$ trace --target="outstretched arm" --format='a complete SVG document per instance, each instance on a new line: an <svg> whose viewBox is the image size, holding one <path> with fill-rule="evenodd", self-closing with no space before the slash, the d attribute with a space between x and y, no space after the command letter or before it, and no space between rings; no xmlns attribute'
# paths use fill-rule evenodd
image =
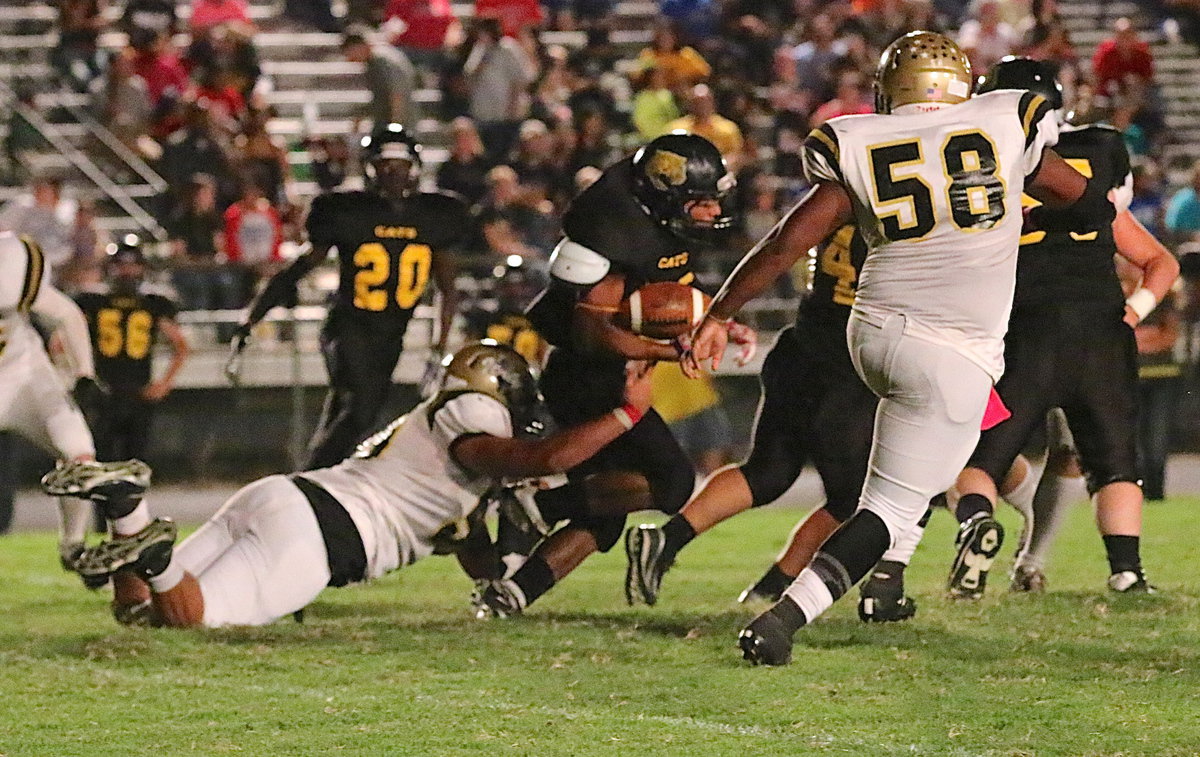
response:
<svg viewBox="0 0 1200 757"><path fill-rule="evenodd" d="M690 376L697 377L702 362L710 360L713 371L719 367L728 338L728 323L742 306L769 286L811 248L852 218L852 207L849 195L839 183L820 182L744 257L713 300L707 314L694 335L691 355L683 362L683 370Z"/></svg>
<svg viewBox="0 0 1200 757"><path fill-rule="evenodd" d="M1142 280L1137 290L1127 298L1125 321L1133 326L1150 314L1171 288L1179 274L1180 266L1172 254L1126 209L1118 213L1112 225L1112 229L1119 254L1142 271Z"/></svg>
<svg viewBox="0 0 1200 757"><path fill-rule="evenodd" d="M453 324L454 317L457 312L459 298L455 283L457 268L449 253L445 251L434 252L431 265L434 279L440 294L440 302L438 340L434 346L439 357L446 353L447 343Z"/></svg>
<svg viewBox="0 0 1200 757"><path fill-rule="evenodd" d="M1088 180L1059 156L1053 149L1045 148L1042 154L1042 160L1035 174L1027 180L1025 189L1026 193L1050 208L1061 209L1076 203L1088 188Z"/></svg>
<svg viewBox="0 0 1200 757"><path fill-rule="evenodd" d="M239 335L243 336L249 333L250 329L261 320L271 308L285 301L300 279L316 267L328 254L331 245L312 245L288 266L274 275L263 290L251 304L248 314L239 328Z"/></svg>
<svg viewBox="0 0 1200 757"><path fill-rule="evenodd" d="M566 472L588 459L634 426L650 406L650 375L653 369L644 363L628 368L623 406L594 419L539 440L504 438L488 435L462 436L451 445L451 453L459 463L470 470L496 478L526 478Z"/></svg>

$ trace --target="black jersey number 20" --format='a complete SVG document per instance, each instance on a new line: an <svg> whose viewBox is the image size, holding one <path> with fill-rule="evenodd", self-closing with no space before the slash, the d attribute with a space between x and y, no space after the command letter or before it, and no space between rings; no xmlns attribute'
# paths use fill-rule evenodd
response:
<svg viewBox="0 0 1200 757"><path fill-rule="evenodd" d="M353 262L357 269L354 278L354 307L375 313L387 309L390 294L384 288L390 277L391 257L382 243L371 242L360 245L354 252ZM410 243L403 248L397 259L398 276L394 295L397 305L404 310L413 308L423 294L429 278L432 254L429 245Z"/></svg>
<svg viewBox="0 0 1200 757"><path fill-rule="evenodd" d="M993 227L1005 214L1004 198L1005 188L1000 178L995 146L983 131L969 130L948 135L941 149L941 167L947 179L946 197L951 219L956 227L965 230L980 230ZM926 162L919 140L905 140L868 147L876 204L885 207L902 206L883 210L879 216L885 236L892 241L923 239L937 224L932 187L918 174L896 178L896 168L920 167Z"/></svg>

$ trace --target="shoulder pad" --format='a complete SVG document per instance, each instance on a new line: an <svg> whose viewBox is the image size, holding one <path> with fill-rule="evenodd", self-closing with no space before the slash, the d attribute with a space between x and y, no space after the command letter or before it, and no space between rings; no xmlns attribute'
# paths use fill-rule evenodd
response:
<svg viewBox="0 0 1200 757"><path fill-rule="evenodd" d="M593 285L600 281L609 271L611 263L607 258L592 250L565 237L553 251L550 260L550 273L553 277L572 284L581 285Z"/></svg>

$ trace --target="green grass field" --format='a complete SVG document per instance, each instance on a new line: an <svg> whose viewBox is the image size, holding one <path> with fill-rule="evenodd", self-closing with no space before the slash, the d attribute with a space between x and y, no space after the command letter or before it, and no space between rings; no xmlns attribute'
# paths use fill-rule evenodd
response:
<svg viewBox="0 0 1200 757"><path fill-rule="evenodd" d="M857 622L853 601L844 601L797 638L796 660L788 669L751 668L736 653L734 634L753 613L732 600L768 563L799 513L774 508L747 514L702 537L684 552L656 608L628 609L622 600L623 557L618 550L589 562L521 619L477 623L467 613L468 582L448 559L432 559L369 586L330 591L311 607L304 625L284 622L262 629L208 631L130 630L114 625L103 594L87 592L57 568L52 536L27 534L0 538L0 754L7 755L407 755L738 755L1192 755L1200 753L1200 618L1195 573L1200 501L1180 499L1147 507L1146 564L1162 596L1116 597L1103 590L1107 567L1086 507L1078 507L1048 571L1051 591L1038 597L1006 594L1007 546L985 601L954 606L940 596L951 553L952 523L937 512L909 576L919 615L906 625L868 626ZM1015 515L1004 518L1015 541Z"/></svg>

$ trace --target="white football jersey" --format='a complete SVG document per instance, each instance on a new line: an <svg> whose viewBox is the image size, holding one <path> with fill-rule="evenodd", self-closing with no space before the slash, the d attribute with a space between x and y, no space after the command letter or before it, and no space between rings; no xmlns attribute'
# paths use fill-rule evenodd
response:
<svg viewBox="0 0 1200 757"><path fill-rule="evenodd" d="M42 289L49 287L49 268L39 247L29 240L9 234L0 234L0 368L7 371L18 370L27 363L30 353L44 353L41 339L29 321L29 312ZM8 373L4 381L16 381L12 374Z"/></svg>
<svg viewBox="0 0 1200 757"><path fill-rule="evenodd" d="M1037 172L1044 149L1057 143L1058 124L1046 99L1030 92L1002 90L976 96L962 103L935 110L897 114L854 115L833 119L811 133L802 149L805 168L810 180L839 182L851 196L857 223L870 249L858 283L854 311L870 322L880 324L891 314L904 314L907 333L954 347L997 379L1003 371L1003 340L1013 299L1018 244L1022 225L1021 196L1026 178Z"/></svg>
<svg viewBox="0 0 1200 757"><path fill-rule="evenodd" d="M424 401L389 427L391 431L368 457L353 457L334 467L302 473L304 477L322 486L345 507L362 537L368 563L367 578L374 578L434 553L434 536L448 527L456 527L472 512L494 480L460 466L449 453L452 442L461 436L483 434L506 438L512 437L511 417L505 406L495 399L475 391L451 396L447 402L441 394Z"/></svg>

